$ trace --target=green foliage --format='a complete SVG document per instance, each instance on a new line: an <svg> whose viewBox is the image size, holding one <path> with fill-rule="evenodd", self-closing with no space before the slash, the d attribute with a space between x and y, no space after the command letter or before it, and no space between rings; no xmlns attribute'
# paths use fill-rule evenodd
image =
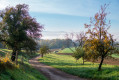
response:
<svg viewBox="0 0 119 80"><path fill-rule="evenodd" d="M0 41L5 44L4 45L13 50L12 57L11 56L12 61L15 61L16 56L18 52L22 49L26 50L26 51L30 50L31 51L35 51L37 49L36 45L37 47L37 42L35 40L36 38L40 38L41 36L41 32L43 28L42 25L39 24L35 19L36 18L32 18L29 14L28 9L28 5L24 4L19 4L14 7L7 7L3 10L0 13Z"/></svg>
<svg viewBox="0 0 119 80"><path fill-rule="evenodd" d="M42 58L44 56L42 55L49 53L50 51L48 46L44 45L40 48L40 53Z"/></svg>
<svg viewBox="0 0 119 80"><path fill-rule="evenodd" d="M19 64L20 65L16 66L11 62L10 62L8 58L10 57L8 55L7 58L1 57L5 59L2 59L2 65L0 61L0 80L47 80L40 72L33 68L32 68L28 62L28 58L29 59L38 55L40 54L33 54L28 56L28 55L24 53L24 52L23 50L23 55L20 54L19 57L18 62L19 60ZM11 52L11 50L5 49L1 49L1 51ZM24 59L24 63L21 62L21 59L22 55ZM4 54L6 54L5 52Z"/></svg>
<svg viewBox="0 0 119 80"><path fill-rule="evenodd" d="M8 69L12 69L16 67L14 63L10 61L8 57L7 56L5 57L0 57L0 73L8 68Z"/></svg>
<svg viewBox="0 0 119 80"><path fill-rule="evenodd" d="M46 40L41 39L40 41L39 39L39 44L42 45L48 45L49 48L52 49L64 48L68 47L66 45L66 40L64 39L58 39Z"/></svg>
<svg viewBox="0 0 119 80"><path fill-rule="evenodd" d="M85 58L95 60L99 58L101 58L101 61L99 65L98 71L102 70L101 69L101 65L102 65L105 58L106 57L110 55L115 53L116 50L115 49L113 35L108 32L108 28L109 29L111 25L110 26L110 21L109 21L106 19L107 15L107 14L106 10L108 5L105 4L104 6L101 6L101 10L97 13L95 14L94 18L91 18L90 23L91 24L85 24L85 27L88 28L88 31L86 32L88 36L88 38L86 39L84 47L86 52L87 57Z"/></svg>
<svg viewBox="0 0 119 80"><path fill-rule="evenodd" d="M85 53L83 48L79 47L78 48L77 47L72 55L76 60L77 60L84 57L84 53Z"/></svg>
<svg viewBox="0 0 119 80"><path fill-rule="evenodd" d="M102 71L97 71L97 68L99 64L98 63L86 62L85 61L85 65L80 64L82 61L82 59L79 59L77 63L76 63L74 58L72 56L66 55L65 55L49 54L45 56L43 57L45 58L40 58L39 61L43 63L51 66L61 70L67 73L78 76L84 78L88 78L92 80L117 80L119 79L118 75L119 77L119 66L112 65L108 65L104 64L103 65Z"/></svg>

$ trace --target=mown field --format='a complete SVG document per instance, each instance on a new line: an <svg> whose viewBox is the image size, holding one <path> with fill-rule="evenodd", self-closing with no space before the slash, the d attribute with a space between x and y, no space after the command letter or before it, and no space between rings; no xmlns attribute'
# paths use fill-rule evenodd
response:
<svg viewBox="0 0 119 80"><path fill-rule="evenodd" d="M50 54L46 54L48 55L44 56L44 58L40 58L39 61L43 63L51 66L61 70L67 73L78 76L84 78L86 78L96 80L119 80L119 66L115 65L111 65L103 64L102 69L102 71L97 71L98 65L99 65L98 63L86 62L85 62L84 66L82 63L82 59L78 60L78 62L76 62L76 61L72 56L68 55L64 55Z"/></svg>
<svg viewBox="0 0 119 80"><path fill-rule="evenodd" d="M11 69L7 68L4 70L0 71L0 80L47 80L41 73L29 65L31 64L28 63L28 59L32 58L30 56L29 58L25 53L24 55L24 63L21 63L21 54L19 57L18 62L19 60L19 65L16 67ZM0 56L5 57L5 53L6 55L8 53L10 55L11 50L4 49L0 49ZM39 55L37 54L33 55L35 56ZM26 55L27 57L25 57Z"/></svg>

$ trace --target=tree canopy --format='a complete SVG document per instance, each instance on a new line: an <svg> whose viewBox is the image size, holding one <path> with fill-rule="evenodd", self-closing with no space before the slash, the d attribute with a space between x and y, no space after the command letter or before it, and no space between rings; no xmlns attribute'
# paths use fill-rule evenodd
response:
<svg viewBox="0 0 119 80"><path fill-rule="evenodd" d="M113 35L112 35L108 32L108 28L109 29L111 25L110 24L110 20L109 22L106 18L107 14L106 9L108 5L103 5L105 6L101 6L101 10L97 13L95 15L93 19L92 17L90 23L92 24L87 25L89 24L85 24L85 27L88 28L87 34L88 36L87 35L87 40L85 41L85 45L84 47L87 55L87 59L91 59L95 60L96 59L101 58L101 60L98 70L101 70L101 66L104 60L104 58L111 54L113 54L115 50L115 46L113 45L114 43Z"/></svg>
<svg viewBox="0 0 119 80"><path fill-rule="evenodd" d="M15 59L16 52L22 49L29 50L35 50L36 48L36 44L37 46L35 39L36 38L40 38L42 36L41 32L43 28L43 26L38 23L35 18L32 18L29 14L28 9L28 5L24 4L19 4L14 7L8 7L1 11L0 12L0 41L6 45L13 50L12 57L12 61L16 60Z"/></svg>
<svg viewBox="0 0 119 80"><path fill-rule="evenodd" d="M40 49L40 52L42 59L45 53L46 54L50 52L49 47L45 45L42 45Z"/></svg>

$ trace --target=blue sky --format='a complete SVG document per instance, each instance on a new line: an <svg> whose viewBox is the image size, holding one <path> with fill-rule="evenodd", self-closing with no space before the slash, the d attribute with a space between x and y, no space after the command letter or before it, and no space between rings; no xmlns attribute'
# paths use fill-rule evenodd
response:
<svg viewBox="0 0 119 80"><path fill-rule="evenodd" d="M111 12L110 13L107 17L107 19L111 20L111 27L109 31L110 33L114 34L115 38L118 38L119 30L119 0L0 0L0 8L1 10L5 8L7 6L15 6L17 4L22 4L24 3L29 5L29 11L31 16L36 18L38 22L44 25L45 30L44 30L43 34L43 38L49 38L47 39L58 38L62 38L65 33L68 32L77 32L84 31L84 23L89 23L90 19L90 17L93 17L95 13L99 11L101 5L104 5L106 3L110 3L109 8L108 6L107 12Z"/></svg>

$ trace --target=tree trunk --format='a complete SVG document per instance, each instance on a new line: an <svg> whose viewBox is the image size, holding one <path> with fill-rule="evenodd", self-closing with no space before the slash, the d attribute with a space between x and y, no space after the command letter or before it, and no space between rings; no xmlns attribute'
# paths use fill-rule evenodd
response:
<svg viewBox="0 0 119 80"><path fill-rule="evenodd" d="M15 61L17 66L18 62L17 60L18 58L18 51L16 51L16 60Z"/></svg>
<svg viewBox="0 0 119 80"><path fill-rule="evenodd" d="M43 54L41 54L42 59L43 58Z"/></svg>
<svg viewBox="0 0 119 80"><path fill-rule="evenodd" d="M11 58L12 62L15 61L16 57L16 50L14 48L12 54Z"/></svg>
<svg viewBox="0 0 119 80"><path fill-rule="evenodd" d="M100 65L99 63L98 71L100 71L104 60L104 57L102 57L101 60Z"/></svg>
<svg viewBox="0 0 119 80"><path fill-rule="evenodd" d="M23 54L22 52L21 61L23 65Z"/></svg>

